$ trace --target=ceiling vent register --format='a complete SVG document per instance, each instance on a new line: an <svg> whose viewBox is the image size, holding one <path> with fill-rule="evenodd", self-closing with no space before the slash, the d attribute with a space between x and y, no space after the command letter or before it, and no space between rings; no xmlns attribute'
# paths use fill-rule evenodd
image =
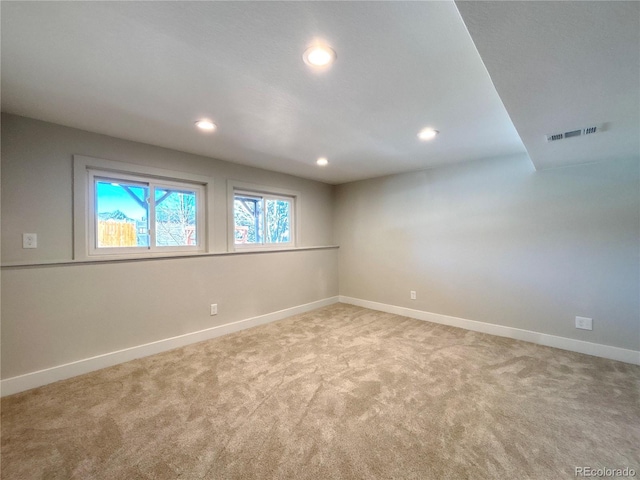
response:
<svg viewBox="0 0 640 480"><path fill-rule="evenodd" d="M597 125L575 130L565 132L561 133L547 134L546 136L547 142L552 142L565 139L598 133L603 131L604 129L602 125Z"/></svg>

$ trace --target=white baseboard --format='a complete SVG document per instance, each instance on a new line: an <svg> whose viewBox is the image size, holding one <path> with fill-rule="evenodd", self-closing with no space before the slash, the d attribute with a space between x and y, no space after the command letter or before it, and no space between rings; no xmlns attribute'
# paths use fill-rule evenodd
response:
<svg viewBox="0 0 640 480"><path fill-rule="evenodd" d="M521 329L466 319L375 302L340 295L340 303L345 303L425 321L462 328L468 330L525 341L542 345L638 365L640 365L640 351L632 350L616 347L588 342Z"/></svg>
<svg viewBox="0 0 640 480"><path fill-rule="evenodd" d="M161 340L100 355L6 379L0 380L0 388L1 396L10 395L41 386L118 364L221 336L249 328L279 320L338 302L340 298L336 296L263 315L182 335Z"/></svg>

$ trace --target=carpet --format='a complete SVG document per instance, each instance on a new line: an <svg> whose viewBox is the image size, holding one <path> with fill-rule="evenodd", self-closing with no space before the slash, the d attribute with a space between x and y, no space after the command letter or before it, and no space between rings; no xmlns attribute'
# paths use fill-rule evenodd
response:
<svg viewBox="0 0 640 480"><path fill-rule="evenodd" d="M284 320L69 379L1 399L1 471L3 479L507 479L546 479L575 478L575 468L633 468L640 477L640 367L632 365L421 321L344 304L336 304Z"/></svg>

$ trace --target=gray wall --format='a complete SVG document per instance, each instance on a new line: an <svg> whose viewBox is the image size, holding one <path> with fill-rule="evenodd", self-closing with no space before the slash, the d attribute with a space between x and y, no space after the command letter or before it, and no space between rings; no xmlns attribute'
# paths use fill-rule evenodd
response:
<svg viewBox="0 0 640 480"><path fill-rule="evenodd" d="M69 261L72 257L72 155L77 154L214 177L214 251L221 252L227 251L227 179L295 190L302 192L301 206L302 210L300 247L333 244L332 218L333 212L331 185L282 174L220 161L209 158L87 132L22 117L2 114L2 263L29 263L49 261ZM38 249L22 250L22 232L38 233Z"/></svg>
<svg viewBox="0 0 640 480"><path fill-rule="evenodd" d="M280 310L338 295L337 249L215 256L77 265L6 267L2 268L2 379L118 350ZM333 245L333 187L321 183L96 134L16 116L2 114L2 264L35 264L47 262L68 262L72 260L72 155L78 154L210 176L214 177L214 248L217 253L227 249L227 179L301 191L300 246ZM38 233L38 249L28 251L21 248L22 232ZM209 316L210 303L219 303L219 316Z"/></svg>
<svg viewBox="0 0 640 480"><path fill-rule="evenodd" d="M339 293L346 296L636 350L640 343L640 162L639 158L535 172L527 158L494 159L347 184L338 187L10 115L2 115L2 263L69 262L72 258L72 154L79 154L213 176L215 201L213 216L216 252L225 252L227 239L226 179L298 190L302 193L301 246L339 244L341 249L311 250L79 265L8 267L2 268L2 379L323 299ZM587 332L574 329L574 315L594 317L594 331ZM21 233L38 233L39 249L22 250ZM219 303L219 316L209 317L209 303ZM409 300L409 290L417 290L418 300Z"/></svg>
<svg viewBox="0 0 640 480"><path fill-rule="evenodd" d="M341 185L336 190L336 238L339 245L340 295L635 350L640 350L640 163L638 158L535 172L528 159L523 157L477 161L465 164ZM593 332L575 330L575 315L593 317ZM417 290L417 300L409 300L409 290Z"/></svg>

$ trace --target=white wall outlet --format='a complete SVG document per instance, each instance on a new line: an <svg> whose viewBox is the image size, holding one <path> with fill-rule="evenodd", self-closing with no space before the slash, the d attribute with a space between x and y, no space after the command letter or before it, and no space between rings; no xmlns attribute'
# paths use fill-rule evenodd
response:
<svg viewBox="0 0 640 480"><path fill-rule="evenodd" d="M577 329L592 330L592 318L591 318L576 316L575 319L575 325Z"/></svg>
<svg viewBox="0 0 640 480"><path fill-rule="evenodd" d="M37 248L37 234L33 233L23 233L22 237L23 243L23 249L33 249Z"/></svg>
<svg viewBox="0 0 640 480"><path fill-rule="evenodd" d="M416 292L417 291L410 291L410 299L412 300L416 300L417 297Z"/></svg>
<svg viewBox="0 0 640 480"><path fill-rule="evenodd" d="M217 315L218 311L217 308L217 304L211 304L210 307L210 315L212 316Z"/></svg>

